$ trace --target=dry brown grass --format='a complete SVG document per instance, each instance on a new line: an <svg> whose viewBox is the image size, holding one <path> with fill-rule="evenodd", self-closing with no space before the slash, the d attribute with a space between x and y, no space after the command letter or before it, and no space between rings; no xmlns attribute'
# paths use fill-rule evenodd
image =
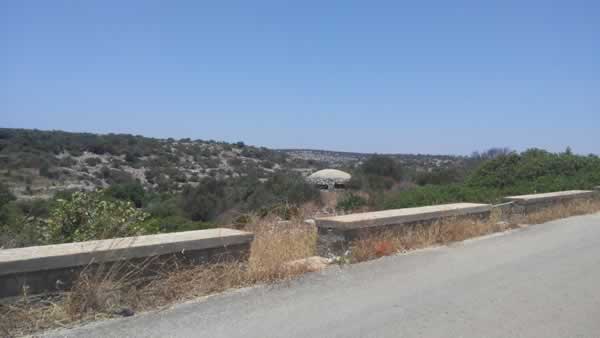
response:
<svg viewBox="0 0 600 338"><path fill-rule="evenodd" d="M578 200L546 207L534 212L526 213L522 215L508 215L504 217L496 210L489 219L484 220L460 219L452 219L427 225L418 225L393 232L389 231L373 235L367 235L356 240L351 244L350 257L351 262L359 262L393 254L435 245L442 245L519 227L519 224L539 224L554 220L573 216L600 212L600 201L596 199ZM499 222L508 217L510 222Z"/></svg>
<svg viewBox="0 0 600 338"><path fill-rule="evenodd" d="M589 214L593 213L600 212L600 200L596 199L589 199L585 200L578 200L569 202L547 207L534 212L527 213L527 214L515 217L515 222L526 224L539 224L558 219L579 215Z"/></svg>
<svg viewBox="0 0 600 338"><path fill-rule="evenodd" d="M255 234L255 239L252 246L248 264L248 277L250 281L257 282L268 282L288 278L302 272L289 267L285 263L302 258L314 256L316 252L317 231L315 226L306 224L299 220L286 223L278 223L277 221L271 220L272 221L255 222L247 229Z"/></svg>
<svg viewBox="0 0 600 338"><path fill-rule="evenodd" d="M386 231L376 234L362 236L351 244L350 253L350 258L351 262L360 262L394 254L399 252L403 252L427 247L437 245L442 245L488 234L507 230L514 227L514 226L504 222L499 222L501 214L493 213L489 219L481 220L477 220L465 218L457 218L445 220L429 224L419 224L412 226L408 226L396 231Z"/></svg>
<svg viewBox="0 0 600 338"><path fill-rule="evenodd" d="M148 274L146 270L151 263L132 264L128 262L85 269L68 292L48 298L38 298L24 297L18 301L0 305L0 336L18 336L53 328L69 326L80 322L160 308L177 302L232 289L260 283L268 283L290 278L303 273L311 269L302 265L286 265L289 261L314 256L316 249L316 228L303 223L301 218L287 222L280 222L274 219L256 219L249 225L247 230L254 232L255 236L247 263L236 261L200 266L191 266L174 261L162 263L158 269L153 263L154 274Z"/></svg>

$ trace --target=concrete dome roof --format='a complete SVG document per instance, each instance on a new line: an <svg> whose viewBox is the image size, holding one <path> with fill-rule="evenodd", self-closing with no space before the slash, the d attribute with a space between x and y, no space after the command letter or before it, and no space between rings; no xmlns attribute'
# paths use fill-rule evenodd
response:
<svg viewBox="0 0 600 338"><path fill-rule="evenodd" d="M307 180L312 183L318 184L329 183L345 183L351 179L351 175L347 173L340 170L334 169L324 169L316 172L308 176Z"/></svg>

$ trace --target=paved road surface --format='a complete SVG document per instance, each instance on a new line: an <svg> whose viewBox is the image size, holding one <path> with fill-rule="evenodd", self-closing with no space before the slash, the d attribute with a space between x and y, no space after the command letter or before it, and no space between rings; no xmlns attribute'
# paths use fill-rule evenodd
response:
<svg viewBox="0 0 600 338"><path fill-rule="evenodd" d="M462 243L447 247L422 251L339 268L332 267L323 272L308 275L296 281L274 287L261 287L226 294L191 303L179 305L170 310L94 324L73 330L53 333L57 336L86 337L302 337L591 337L600 337L600 214L566 219L505 234Z"/></svg>

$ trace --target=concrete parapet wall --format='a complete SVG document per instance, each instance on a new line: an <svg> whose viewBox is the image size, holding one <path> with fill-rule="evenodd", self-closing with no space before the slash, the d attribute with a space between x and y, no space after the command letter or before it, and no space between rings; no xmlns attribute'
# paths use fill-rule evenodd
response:
<svg viewBox="0 0 600 338"><path fill-rule="evenodd" d="M515 196L510 196L505 198L507 201L522 205L539 204L539 203L564 201L569 200L581 198L588 198L593 197L595 191L585 190L572 190L570 191L566 191L547 193L538 194L534 194Z"/></svg>
<svg viewBox="0 0 600 338"><path fill-rule="evenodd" d="M461 203L452 204L389 210L354 214L314 219L319 233L318 247L320 255L338 254L343 253L352 240L365 233L390 230L394 231L406 226L410 225L436 222L440 220L458 217L475 217L480 218L489 216L492 206L487 204Z"/></svg>
<svg viewBox="0 0 600 338"><path fill-rule="evenodd" d="M250 246L254 236L250 233L231 229L220 228L214 229L103 240L0 250L0 297L12 296L21 294L26 286L29 293L59 290L61 286L68 286L78 272L88 265L109 264L121 261L143 262L149 258L156 257L162 258L173 257L197 264L207 263L235 258L244 259L248 255Z"/></svg>
<svg viewBox="0 0 600 338"><path fill-rule="evenodd" d="M513 196L506 197L505 200L513 203L513 212L518 213L525 213L532 212L549 207L577 200L597 198L599 194L595 191L585 190L572 190L570 191L565 191L548 193Z"/></svg>

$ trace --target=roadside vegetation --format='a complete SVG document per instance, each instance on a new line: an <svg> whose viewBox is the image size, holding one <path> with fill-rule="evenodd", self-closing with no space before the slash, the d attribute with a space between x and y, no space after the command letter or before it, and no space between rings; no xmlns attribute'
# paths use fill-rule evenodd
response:
<svg viewBox="0 0 600 338"><path fill-rule="evenodd" d="M303 217L296 217L289 222L281 223L276 215L261 217L253 215L244 229L254 232L255 236L247 262L227 261L212 265L194 266L183 264L175 260L169 260L162 262L149 261L137 264L124 262L110 266L101 266L95 269L89 268L83 271L71 289L63 293L32 296L25 294L17 300L0 302L0 336L7 337L26 335L48 329L66 327L83 322L105 318L133 315L138 312L161 308L175 303L223 291L229 289L265 283L270 283L288 279L311 270L309 266L302 264L289 265L290 261L310 257L316 255L316 227L303 223ZM149 276L145 268L151 264L155 273Z"/></svg>
<svg viewBox="0 0 600 338"><path fill-rule="evenodd" d="M185 188L181 193L164 195L146 191L135 183L124 185L116 185L104 190L89 192L76 192L59 194L50 200L18 201L6 186L0 184L0 247L7 248L109 238L212 228L220 224L238 224L242 227L247 221L247 214L253 212L263 216L273 213L284 219L289 219L297 215L299 210L298 206L306 202L318 200L318 191L307 183L296 173L281 173L263 182L255 178L247 177L224 182L209 180L198 186Z"/></svg>
<svg viewBox="0 0 600 338"><path fill-rule="evenodd" d="M263 148L198 140L157 140L128 135L101 135L30 131L0 130L0 176L0 249L201 229L224 226L252 231L255 235L248 262L228 262L207 266L189 266L175 262L164 264L149 277L145 265L125 263L104 268L83 270L72 289L62 293L32 297L26 293L16 301L0 303L0 336L21 335L99 318L128 315L232 288L284 280L311 270L308 266L288 262L316 255L316 228L303 222L322 209L319 190L305 182L298 168L306 166L316 169L324 164L307 159L291 159ZM351 163L339 162L340 168L353 174L347 190L337 196L336 212L346 213L460 202L498 203L504 196L576 189L590 189L600 184L600 157L575 155L568 149L560 154L533 149L520 153L501 148L463 158L441 157L423 167L420 156L410 157L411 163L394 156L372 155ZM352 243L350 253L339 262L357 262L434 245L442 245L517 227L521 224L536 224L559 218L600 211L600 203L594 200L576 202L506 219L506 215L495 214L488 220L453 219L431 225L409 227L399 232L387 232L359 239ZM35 181L29 197L15 190L15 180L39 180L42 176L47 184L78 176L64 168L88 172L99 180L91 187L56 191L50 196L35 199ZM221 175L224 164L239 171ZM143 169L144 175L135 177L136 169Z"/></svg>
<svg viewBox="0 0 600 338"><path fill-rule="evenodd" d="M349 256L345 259L351 263L365 261L398 253L434 246L446 245L468 239L531 225L539 224L563 218L600 212L600 199L591 199L577 200L548 207L532 212L521 214L513 214L503 215L501 210L495 209L489 218L483 219L461 218L448 219L430 224L417 225L405 227L398 231L385 231L380 233L363 236L353 242L349 251Z"/></svg>
<svg viewBox="0 0 600 338"><path fill-rule="evenodd" d="M286 280L313 270L309 264L302 264L303 259L316 255L317 234L315 226L302 222L305 215L301 215L283 223L277 215L260 216L250 215L244 230L252 231L255 235L248 261L226 261L216 264L200 266L185 265L175 260L167 260L158 265L152 260L136 264L124 262L111 266L85 269L70 290L61 293L32 296L25 294L15 300L0 302L0 334L8 337L26 335L49 329L64 328L94 320L133 315L139 312L164 308L175 303L237 288ZM527 215L503 215L500 210L493 211L490 218L480 220L464 218L449 219L431 224L414 225L395 232L387 231L372 235L363 236L352 242L347 256L339 258L338 263L355 263L432 246L443 245L493 233L518 228L526 224L535 224L576 215L600 212L600 200L589 199L543 209ZM152 263L154 274L148 275L147 268ZM300 264L289 264L299 260Z"/></svg>

